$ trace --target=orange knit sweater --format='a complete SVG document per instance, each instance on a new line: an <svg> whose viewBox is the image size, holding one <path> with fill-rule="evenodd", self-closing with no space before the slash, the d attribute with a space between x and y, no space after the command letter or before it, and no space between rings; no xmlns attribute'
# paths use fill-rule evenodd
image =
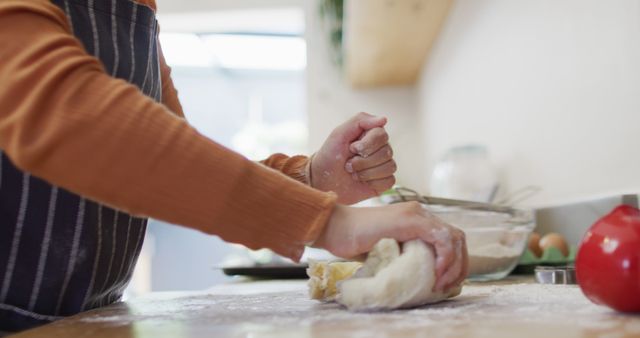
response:
<svg viewBox="0 0 640 338"><path fill-rule="evenodd" d="M0 147L17 167L73 192L136 215L143 215L197 229L252 248L267 247L281 254L296 259L302 254L304 244L314 240L327 222L336 200L334 194L321 192L308 186L304 170L308 158L274 155L259 165L201 135L183 119L183 113L170 77L170 70L162 59L163 104L159 104L142 94L135 86L106 74L99 60L87 54L80 43L72 34L63 12L46 0L1 0L0 8ZM154 0L141 1L155 9Z"/></svg>

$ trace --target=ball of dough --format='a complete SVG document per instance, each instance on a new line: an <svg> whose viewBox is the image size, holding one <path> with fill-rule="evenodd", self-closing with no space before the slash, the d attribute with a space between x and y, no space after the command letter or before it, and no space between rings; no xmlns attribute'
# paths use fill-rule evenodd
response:
<svg viewBox="0 0 640 338"><path fill-rule="evenodd" d="M432 247L420 240L413 240L402 244L402 253L398 255L400 245L393 239L382 239L373 249L361 270L375 273L371 276L358 276L358 272L353 277L338 284L339 291L337 301L352 310L387 310L412 307L441 301L445 299L460 294L461 288L457 287L453 288L446 293L434 292L433 287L436 281L435 274L435 257Z"/></svg>
<svg viewBox="0 0 640 338"><path fill-rule="evenodd" d="M312 299L316 299L324 301L330 301L334 300L337 294L337 283L352 276L363 264L359 262L331 262L313 261L313 260L309 262L309 266L306 271L308 276L310 277L308 284L309 294Z"/></svg>
<svg viewBox="0 0 640 338"><path fill-rule="evenodd" d="M553 247L559 250L565 257L569 255L569 248L567 243L564 237L557 233L548 233L539 240L539 245L542 250L546 250L548 248Z"/></svg>

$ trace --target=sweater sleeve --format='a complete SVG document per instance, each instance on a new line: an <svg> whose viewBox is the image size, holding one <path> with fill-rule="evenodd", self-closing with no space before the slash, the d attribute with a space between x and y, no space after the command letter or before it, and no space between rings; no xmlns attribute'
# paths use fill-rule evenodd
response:
<svg viewBox="0 0 640 338"><path fill-rule="evenodd" d="M336 200L335 196L315 190L263 165L252 162L203 136L168 109L171 104L159 104L144 95L133 85L107 75L99 61L86 53L77 39L73 36L63 13L47 0L5 0L0 3L0 138L0 147L17 167L80 195L134 214L148 216L220 236L224 240L243 244L251 248L266 247L297 260L304 250L304 244L313 241L319 234L329 218Z"/></svg>
<svg viewBox="0 0 640 338"><path fill-rule="evenodd" d="M288 176L306 185L311 185L310 168L309 169L310 160L308 157L300 155L290 157L283 154L279 153L271 156L264 160L260 161L262 164L279 171Z"/></svg>

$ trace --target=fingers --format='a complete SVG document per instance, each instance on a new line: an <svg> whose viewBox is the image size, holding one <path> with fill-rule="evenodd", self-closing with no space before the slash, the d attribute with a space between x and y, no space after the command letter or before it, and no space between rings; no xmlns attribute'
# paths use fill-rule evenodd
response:
<svg viewBox="0 0 640 338"><path fill-rule="evenodd" d="M456 286L460 284L467 278L468 274L468 254L466 246L466 240L463 240L462 243L460 255L461 259L461 267L459 275L457 279L451 284L447 286L445 286L445 291L448 288Z"/></svg>
<svg viewBox="0 0 640 338"><path fill-rule="evenodd" d="M452 228L451 234L453 250L452 249L453 259L449 265L445 266L446 270L441 274L436 283L435 290L440 291L445 291L452 287L461 283L466 277L467 267L468 261L465 241L463 232L454 228Z"/></svg>
<svg viewBox="0 0 640 338"><path fill-rule="evenodd" d="M384 192L389 189L395 184L396 180L394 176L393 176L382 179L375 180L369 181L367 182L368 186L378 194L380 194Z"/></svg>
<svg viewBox="0 0 640 338"><path fill-rule="evenodd" d="M364 130L368 130L386 125L387 121L386 117L382 116L376 116L366 113L361 113L355 116L359 121L360 128Z"/></svg>
<svg viewBox="0 0 640 338"><path fill-rule="evenodd" d="M383 179L392 176L397 171L397 166L394 160L390 160L376 167L364 170L358 172L352 173L354 179L359 181L366 182L374 180Z"/></svg>
<svg viewBox="0 0 640 338"><path fill-rule="evenodd" d="M376 127L365 132L364 136L359 140L356 141L351 144L349 149L353 154L357 154L365 158L370 156L383 147L388 144L389 136L384 128L380 127Z"/></svg>
<svg viewBox="0 0 640 338"><path fill-rule="evenodd" d="M343 141L350 143L363 137L363 133L374 128L383 127L387 122L386 117L376 116L362 112L356 115L332 131L332 138L338 138Z"/></svg>
<svg viewBox="0 0 640 338"><path fill-rule="evenodd" d="M436 258L435 266L436 280L433 291L440 292L447 291L450 287L455 286L462 282L466 277L467 265L468 263L464 232L443 222L439 219L431 214L423 210L423 223L421 227L420 238L434 247Z"/></svg>
<svg viewBox="0 0 640 338"><path fill-rule="evenodd" d="M366 157L359 156L355 156L348 160L345 165L345 170L350 173L358 172L375 167L387 162L393 158L393 151L390 145L387 144L378 150L370 156Z"/></svg>
<svg viewBox="0 0 640 338"><path fill-rule="evenodd" d="M454 255L454 259L452 263L437 281L435 286L435 290L440 291L446 291L451 287L457 285L463 281L464 279L462 272L463 261L462 256L462 247L458 241L454 244L455 246Z"/></svg>
<svg viewBox="0 0 640 338"><path fill-rule="evenodd" d="M436 264L435 269L437 283L434 290L438 291L442 290L440 285L442 278L455 260L455 250L451 242L449 229L442 227L431 230L430 242L434 246L436 257Z"/></svg>

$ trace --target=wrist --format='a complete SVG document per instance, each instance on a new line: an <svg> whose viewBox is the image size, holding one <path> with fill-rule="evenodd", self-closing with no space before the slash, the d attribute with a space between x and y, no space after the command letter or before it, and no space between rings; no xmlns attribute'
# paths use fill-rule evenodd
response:
<svg viewBox="0 0 640 338"><path fill-rule="evenodd" d="M337 204L334 208L325 226L322 230L317 238L312 244L313 247L320 248L328 251L332 254L339 257L348 258L352 257L357 250L356 245L357 242L355 234L353 231L353 226L356 219L353 219L353 213L357 210L348 206Z"/></svg>
<svg viewBox="0 0 640 338"><path fill-rule="evenodd" d="M312 166L313 158L314 160L316 154L315 153L310 156L309 157L307 163L305 167L304 172L305 175L309 186L315 188L315 186L313 183Z"/></svg>
<svg viewBox="0 0 640 338"><path fill-rule="evenodd" d="M309 246L316 248L324 249L331 252L328 244L332 241L330 239L332 233L335 231L336 225L339 221L343 206L336 204L330 214L323 228L320 232L318 236Z"/></svg>

